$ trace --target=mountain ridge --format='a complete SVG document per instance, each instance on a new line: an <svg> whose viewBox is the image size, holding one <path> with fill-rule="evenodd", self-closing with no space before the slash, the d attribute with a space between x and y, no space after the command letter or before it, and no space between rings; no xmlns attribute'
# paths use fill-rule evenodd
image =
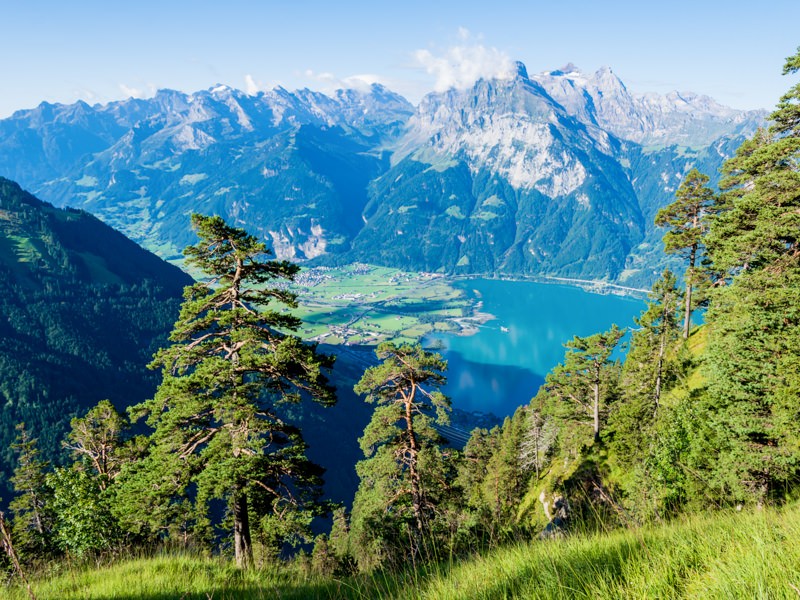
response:
<svg viewBox="0 0 800 600"><path fill-rule="evenodd" d="M427 94L416 107L378 83L363 90L340 90L330 95L306 89L290 92L280 87L253 95L222 85L191 94L162 89L150 100L130 99L104 105L42 105L0 121L0 175L10 176L57 206L72 205L89 211L162 257L175 260L190 240L189 212L217 213L269 241L280 258L317 262L372 261L409 269L459 273L579 277L646 286L665 263L657 248L652 214L669 201L683 175L693 166L713 174L734 145L761 123L766 114L729 109L696 95L653 96L632 94L610 68L586 76L573 66L532 77L520 62L514 78L478 81L469 89ZM386 182L414 180L413 187Z"/></svg>

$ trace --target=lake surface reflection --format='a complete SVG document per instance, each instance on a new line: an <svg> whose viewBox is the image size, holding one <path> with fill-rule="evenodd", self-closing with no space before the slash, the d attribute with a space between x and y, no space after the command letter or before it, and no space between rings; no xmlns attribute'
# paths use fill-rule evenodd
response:
<svg viewBox="0 0 800 600"><path fill-rule="evenodd" d="M546 374L563 359L565 349L562 345L576 335L586 336L607 330L614 322L621 327L633 327L633 319L645 308L642 300L622 296L594 294L572 286L528 282L476 279L459 281L455 285L483 302L482 312L490 313L495 317L480 327L475 335L463 336L440 334L426 338L425 345L440 343L444 346L442 353L448 361L448 385L442 390L452 398L454 407L468 411L490 412L500 417L512 414L517 407L528 402L536 393Z"/></svg>

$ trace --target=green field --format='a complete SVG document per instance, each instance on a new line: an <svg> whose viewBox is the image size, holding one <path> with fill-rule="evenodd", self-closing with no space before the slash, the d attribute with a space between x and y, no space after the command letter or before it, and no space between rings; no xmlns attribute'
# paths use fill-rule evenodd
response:
<svg viewBox="0 0 800 600"><path fill-rule="evenodd" d="M300 307L294 313L304 321L300 332L303 338L335 344L374 344L391 339L398 341L415 341L432 332L457 332L470 327L474 322L472 303L462 291L455 288L441 275L426 273L410 273L394 269L361 264L355 264L338 268L319 267L302 271L292 288L299 296Z"/></svg>

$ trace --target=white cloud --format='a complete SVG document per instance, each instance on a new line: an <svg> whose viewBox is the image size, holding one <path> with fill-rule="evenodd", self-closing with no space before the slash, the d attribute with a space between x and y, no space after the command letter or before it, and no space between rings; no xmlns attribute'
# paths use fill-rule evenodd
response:
<svg viewBox="0 0 800 600"><path fill-rule="evenodd" d="M329 95L339 89L354 89L362 91L368 91L371 85L377 83L385 86L391 89L391 84L384 78L375 74L358 74L343 78L340 78L329 72L322 72L318 73L308 69L303 74L305 78L310 80L315 83L314 87Z"/></svg>
<svg viewBox="0 0 800 600"><path fill-rule="evenodd" d="M515 62L505 53L494 47L486 47L465 28L459 28L458 37L460 43L445 50L437 55L429 50L417 50L413 55L416 64L435 77L434 89L441 92L451 88L463 89L472 86L478 79L508 79L513 77L516 72Z"/></svg>
<svg viewBox="0 0 800 600"><path fill-rule="evenodd" d="M75 91L75 96L79 99L91 104L96 103L105 102L106 98L96 92L92 90L86 89L82 89L76 92Z"/></svg>
<svg viewBox="0 0 800 600"><path fill-rule="evenodd" d="M375 74L359 74L348 77L343 80L344 86L346 88L358 89L367 91L374 84L380 84L389 87L389 86L385 79Z"/></svg>
<svg viewBox="0 0 800 600"><path fill-rule="evenodd" d="M137 88L131 87L125 84L119 84L119 88L126 97L131 98L143 98L144 94L141 90Z"/></svg>
<svg viewBox="0 0 800 600"><path fill-rule="evenodd" d="M148 84L144 90L140 88L129 86L121 82L118 87L126 98L135 98L140 99L152 96L156 93L156 87L153 83Z"/></svg>
<svg viewBox="0 0 800 600"><path fill-rule="evenodd" d="M246 74L245 79L245 90L248 95L256 95L261 89L251 74Z"/></svg>

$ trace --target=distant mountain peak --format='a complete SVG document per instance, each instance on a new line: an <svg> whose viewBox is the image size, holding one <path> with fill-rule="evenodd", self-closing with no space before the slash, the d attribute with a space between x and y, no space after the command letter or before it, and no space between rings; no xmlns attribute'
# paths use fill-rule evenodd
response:
<svg viewBox="0 0 800 600"><path fill-rule="evenodd" d="M617 76L609 66L601 66L594 74L590 80L593 85L597 86L598 89L606 93L611 92L627 96L628 94L627 88L620 78Z"/></svg>
<svg viewBox="0 0 800 600"><path fill-rule="evenodd" d="M516 76L524 80L529 80L527 69L524 63L520 61L515 61Z"/></svg>
<svg viewBox="0 0 800 600"><path fill-rule="evenodd" d="M643 94L631 93L617 74L608 66L603 66L591 75L584 74L571 62L563 67L537 75L534 80L542 86L550 96L565 108L567 112L587 124L597 126L621 139L655 147L671 144L694 148L704 148L722 135L739 134L746 135L762 122L766 115L761 111L739 111L720 105L711 98L693 93Z"/></svg>
<svg viewBox="0 0 800 600"><path fill-rule="evenodd" d="M194 239L185 219L188 210L215 211L237 224L253 225L254 233L270 240L278 258L335 260L378 252L388 264L479 273L503 266L510 272L646 279L660 246L650 225L655 207L670 200L687 165L696 163L715 172L730 140L761 125L766 114L731 110L695 93L633 94L609 66L585 72L571 62L553 71L530 73L522 62L502 62L503 67L469 85L426 94L416 107L370 77L354 78L332 93L276 87L251 94L220 84L191 94L162 89L153 97L96 105L45 105L0 121L0 173L18 180L57 205L72 204L94 212L170 259ZM606 240L625 239L598 252L593 236ZM432 260L423 263L415 258L427 252ZM406 258L393 257L393 243Z"/></svg>

